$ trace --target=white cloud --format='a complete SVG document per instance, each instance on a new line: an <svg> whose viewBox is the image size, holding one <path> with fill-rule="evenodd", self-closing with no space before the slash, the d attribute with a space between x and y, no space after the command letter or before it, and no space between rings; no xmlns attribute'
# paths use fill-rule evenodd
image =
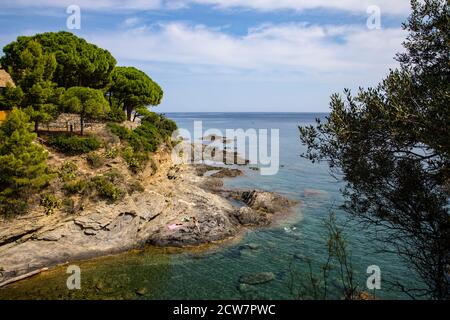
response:
<svg viewBox="0 0 450 320"><path fill-rule="evenodd" d="M191 4L196 4L211 5L218 8L246 8L265 11L284 9L300 11L307 9L334 9L355 12L366 12L367 8L372 5L376 5L380 7L383 14L407 14L410 10L410 0L94 0L2 0L2 7L6 8L11 7L53 7L64 8L73 4L79 5L81 8L97 10L146 10L166 8L171 9L185 8Z"/></svg>
<svg viewBox="0 0 450 320"><path fill-rule="evenodd" d="M126 28L133 27L137 25L141 22L141 19L137 17L131 17L126 19L122 22L121 26Z"/></svg>
<svg viewBox="0 0 450 320"><path fill-rule="evenodd" d="M65 8L71 5L78 5L81 9L104 10L121 10L125 9L130 10L148 10L161 8L162 4L162 0L2 0L2 7L6 8L27 7L48 7Z"/></svg>
<svg viewBox="0 0 450 320"><path fill-rule="evenodd" d="M244 36L235 36L216 29L211 29L201 25L191 25L173 22L156 26L135 28L117 32L88 36L89 40L108 49L121 61L134 61L163 63L196 66L204 70L214 68L214 72L223 73L252 73L275 74L288 77L294 74L335 79L343 76L369 79L373 78L378 79L391 67L396 65L393 57L401 48L401 43L405 36L404 32L400 29L369 30L361 27L351 26L324 26L300 24L265 25L250 29Z"/></svg>
<svg viewBox="0 0 450 320"><path fill-rule="evenodd" d="M284 9L300 10L321 8L336 9L357 12L365 12L370 5L378 5L385 14L404 14L410 12L410 0L187 0L194 3L215 5L222 8L233 8L237 7L248 8L267 11L271 10Z"/></svg>

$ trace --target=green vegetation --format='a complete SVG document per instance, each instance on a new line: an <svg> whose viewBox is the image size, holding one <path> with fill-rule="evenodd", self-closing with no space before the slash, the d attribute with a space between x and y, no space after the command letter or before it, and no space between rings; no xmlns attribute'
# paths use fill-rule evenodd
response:
<svg viewBox="0 0 450 320"><path fill-rule="evenodd" d="M68 135L59 135L51 137L48 141L48 144L60 152L70 156L84 154L99 149L102 145L101 141L95 137L81 137L73 135Z"/></svg>
<svg viewBox="0 0 450 320"><path fill-rule="evenodd" d="M40 204L43 208L44 206L45 214L49 215L54 213L54 209L55 210L61 207L62 203L62 202L58 197L53 194L46 194L41 197L41 199Z"/></svg>
<svg viewBox="0 0 450 320"><path fill-rule="evenodd" d="M69 162L65 162L61 167L58 172L59 178L63 181L70 181L76 178L78 174L78 170L77 166L74 162L70 161Z"/></svg>
<svg viewBox="0 0 450 320"><path fill-rule="evenodd" d="M132 132L132 131L119 124L113 123L108 123L108 125L107 126L111 133L112 133L118 137L122 140L126 140L130 139Z"/></svg>
<svg viewBox="0 0 450 320"><path fill-rule="evenodd" d="M84 122L86 118L93 119L103 119L110 110L108 102L104 97L102 91L84 87L72 87L66 91L62 98L62 107L64 111L71 113L76 113L80 115L80 119L81 135L83 135Z"/></svg>
<svg viewBox="0 0 450 320"><path fill-rule="evenodd" d="M149 105L156 106L161 102L163 92L159 85L143 72L133 67L116 67L116 61L109 52L94 45L68 32L49 32L30 36L21 36L3 48L4 54L0 59L0 65L7 70L16 84L15 88L6 88L0 96L0 109L9 110L15 107L25 109L38 132L40 123L48 123L56 119L61 112L68 112L80 114L81 134L83 134L84 119L107 119L112 122L122 122L126 119L130 120L133 111Z"/></svg>
<svg viewBox="0 0 450 320"><path fill-rule="evenodd" d="M116 159L119 154L119 149L115 147L109 147L111 148L107 148L105 152L105 157L108 159Z"/></svg>
<svg viewBox="0 0 450 320"><path fill-rule="evenodd" d="M127 120L127 116L123 109L119 107L111 106L111 110L106 114L105 119L106 121L116 123L121 123Z"/></svg>
<svg viewBox="0 0 450 320"><path fill-rule="evenodd" d="M327 161L332 169L348 182L343 194L346 200L344 209L375 229L378 240L390 250L395 252L415 269L428 288L406 288L399 283L401 290L413 297L430 297L436 299L450 299L450 279L447 274L450 263L450 214L449 210L450 178L450 141L449 137L450 101L450 66L449 62L450 40L448 17L448 3L444 0L428 0L424 2L413 0L412 5L413 13L403 27L410 33L404 45L406 52L397 56L401 69L393 70L376 88L362 89L354 96L346 89L344 98L337 94L331 97L331 113L324 122L317 121L317 125L299 128L301 140L309 148L304 156L314 161Z"/></svg>
<svg viewBox="0 0 450 320"><path fill-rule="evenodd" d="M159 85L155 82L143 72L133 67L116 67L113 71L111 76L112 80L107 94L110 100L111 105L125 110L127 115L127 120L131 120L132 112L138 108L141 108L148 105L157 106L161 101L163 96L163 92Z"/></svg>
<svg viewBox="0 0 450 320"><path fill-rule="evenodd" d="M46 165L47 153L40 145L34 143L36 136L32 131L29 121L29 117L22 111L14 108L6 122L0 127L0 214L9 216L24 212L27 207L28 198L34 193L45 187L51 179L52 175Z"/></svg>
<svg viewBox="0 0 450 320"><path fill-rule="evenodd" d="M92 186L89 181L85 180L81 179L70 181L64 184L63 189L70 195L85 195L89 193L91 189Z"/></svg>
<svg viewBox="0 0 450 320"><path fill-rule="evenodd" d="M90 166L91 167L95 169L98 168L102 167L104 164L104 160L102 156L98 154L91 152L92 153L87 154L86 159L87 162Z"/></svg>
<svg viewBox="0 0 450 320"><path fill-rule="evenodd" d="M62 209L67 213L72 214L76 213L76 207L75 202L73 199L69 198L64 198L62 201Z"/></svg>
<svg viewBox="0 0 450 320"><path fill-rule="evenodd" d="M168 141L173 131L177 129L175 122L160 115L147 110L144 117L141 120L141 125L134 130L131 130L115 123L109 123L107 127L110 131L112 133L128 144L129 147L122 149L122 156L129 167L133 172L137 172L143 169L144 166L150 158L148 154L157 150L158 146L164 142Z"/></svg>
<svg viewBox="0 0 450 320"><path fill-rule="evenodd" d="M90 179L79 178L75 180L67 182L64 184L63 188L68 195L76 195L87 196L96 195L101 198L114 202L121 199L125 194L124 190L120 187L118 185L122 184L124 179L122 175L116 171L112 170L102 175L95 176Z"/></svg>
<svg viewBox="0 0 450 320"><path fill-rule="evenodd" d="M176 126L173 122L148 110L147 105L157 106L161 101L163 92L159 85L143 72L133 67L116 67L116 61L110 53L68 32L50 32L29 36L21 36L3 48L4 55L0 59L0 64L11 76L16 86L9 86L0 92L0 110L13 110L8 119L0 128L0 215L14 215L25 211L30 197L42 192L54 176L46 166L47 153L40 143L44 141L47 145L68 156L86 154L86 162L94 169L101 167L107 159L114 159L121 154L133 172L141 171L150 158L149 153L157 150L158 146L166 141ZM75 162L66 162L57 172L64 189L68 194L88 195L94 192L100 197L114 201L119 199L126 193L115 184L120 177L112 173L85 180L81 176ZM62 131L44 135L42 140L36 141L37 135L31 131L33 126L36 133L41 130L40 124L48 124L56 119L62 112L78 114L80 118L80 136ZM86 120L101 122L111 122L108 127L111 132L119 137L125 145L123 149L116 147L108 148L103 153L93 152L103 147L103 139L95 135L83 136ZM40 196L40 204L49 215L67 199L61 200L47 192ZM132 117L134 111L134 119L140 118L143 123L135 130L128 130L118 124ZM76 209L73 203L69 206L71 212ZM140 190L138 186L130 189Z"/></svg>
<svg viewBox="0 0 450 320"><path fill-rule="evenodd" d="M148 154L144 152L135 151L132 147L127 147L122 150L122 157L125 161L132 172L137 173L144 169L144 167L147 162L149 158Z"/></svg>
<svg viewBox="0 0 450 320"><path fill-rule="evenodd" d="M115 185L117 179L109 175L105 175L101 176L97 176L92 179L92 181L99 196L104 199L110 200L114 202L120 199L124 196L124 191Z"/></svg>
<svg viewBox="0 0 450 320"><path fill-rule="evenodd" d="M19 36L16 41L9 44L3 48L4 54L0 61L1 65L10 73L14 81L22 87L22 80L33 82L36 77L42 74L45 80L49 80L61 87L68 88L76 86L83 86L97 89L106 87L109 83L110 75L116 65L116 61L108 51L91 44L69 32L46 32L48 33L37 34L33 36ZM31 87L28 82L24 87Z"/></svg>

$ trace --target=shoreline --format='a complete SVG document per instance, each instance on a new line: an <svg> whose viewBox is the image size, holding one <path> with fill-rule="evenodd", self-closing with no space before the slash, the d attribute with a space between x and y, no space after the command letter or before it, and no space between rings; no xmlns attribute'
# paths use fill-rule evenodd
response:
<svg viewBox="0 0 450 320"><path fill-rule="evenodd" d="M0 279L0 289L6 281L29 274L45 268L53 268L77 261L82 261L129 252L131 250L144 250L149 246L187 249L214 246L220 247L225 242L238 241L247 230L272 226L277 220L291 210L298 203L274 193L254 190L223 190L223 178L239 176L225 164L219 171L223 173L220 178L204 175L210 171L217 173L217 167L205 165L185 165L173 167L168 152L160 152L162 165L155 176L144 173L141 180L145 183L145 191L125 198L117 204L109 204L102 201L93 203L80 214L73 216L44 216L37 214L24 216L17 220L0 222L0 267L2 271ZM241 206L237 206L235 202L240 202Z"/></svg>

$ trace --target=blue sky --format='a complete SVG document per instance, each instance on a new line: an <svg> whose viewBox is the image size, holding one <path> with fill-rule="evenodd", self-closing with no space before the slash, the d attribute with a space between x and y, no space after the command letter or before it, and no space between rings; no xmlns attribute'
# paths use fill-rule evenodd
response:
<svg viewBox="0 0 450 320"><path fill-rule="evenodd" d="M162 86L165 92L163 103L154 111L165 112L187 111L230 112L246 111L265 112L328 112L330 94L347 88L355 89L375 85L389 70L397 65L393 58L396 52L402 51L401 43L406 36L400 25L409 14L409 0L153 0L121 1L115 0L3 0L0 15L0 46L2 47L20 35L31 35L39 32L64 30L70 31L110 51L118 59L118 64L135 66L143 70ZM67 30L67 6L76 4L81 8L81 30ZM366 11L370 5L377 5L381 13L381 29L369 29L366 24L370 14Z"/></svg>

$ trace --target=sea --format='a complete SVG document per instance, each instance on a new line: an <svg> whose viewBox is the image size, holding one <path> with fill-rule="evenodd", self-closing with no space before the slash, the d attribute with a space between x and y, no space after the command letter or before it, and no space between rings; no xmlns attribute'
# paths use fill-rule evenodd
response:
<svg viewBox="0 0 450 320"><path fill-rule="evenodd" d="M257 170L245 170L244 176L225 179L225 187L264 190L276 192L299 202L291 216L272 227L248 231L239 238L219 244L186 249L150 247L122 254L74 263L81 268L81 290L67 290L67 265L54 268L37 276L14 284L0 291L0 299L332 299L342 299L344 290L340 265L335 259L330 262L330 272L325 277L323 268L329 257L326 221L334 214L346 245L348 267L351 271L353 284L361 291L372 294L378 299L406 299L410 298L393 284L399 282L405 287L422 287L421 281L410 266L395 254L380 251L380 245L375 238L375 232L369 227L361 225L356 219L340 209L343 199L341 193L344 184L342 180L331 173L326 163L313 163L301 156L307 150L300 142L298 127L313 124L317 118L324 119L327 114L319 113L169 113L165 115L177 122L178 127L193 133L194 123L201 121L203 130L214 128L223 132L227 129L279 130L279 169L275 175L263 175ZM268 279L255 284L242 283L244 278L261 278L261 274Z"/></svg>

